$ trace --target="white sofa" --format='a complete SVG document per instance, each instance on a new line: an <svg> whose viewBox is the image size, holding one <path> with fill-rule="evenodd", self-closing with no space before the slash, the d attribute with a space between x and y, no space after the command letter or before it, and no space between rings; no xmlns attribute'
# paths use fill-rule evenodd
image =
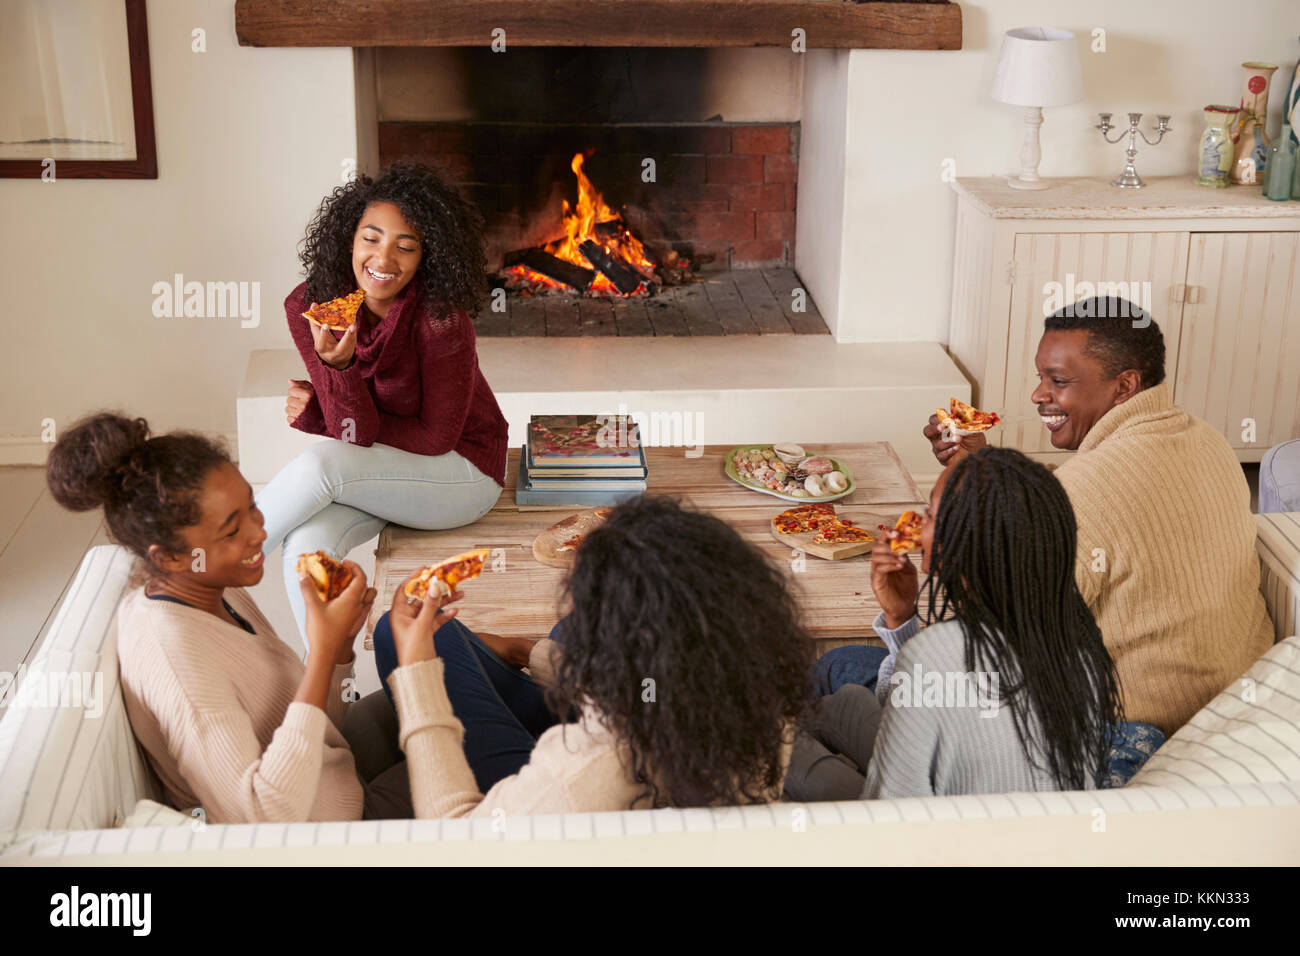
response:
<svg viewBox="0 0 1300 956"><path fill-rule="evenodd" d="M1300 514L1258 516L1262 585L1280 643L1172 738L1127 787L1118 790L685 810L635 811L474 821L402 821L212 826L168 812L132 814L139 801L159 798L159 791L129 728L117 679L115 609L129 574L130 556L118 547L96 547L87 554L25 679L47 688L59 672L102 674L101 698L51 705L34 694L9 702L0 721L0 864L366 864L640 863L1101 864L1231 865L1300 862L1300 638L1294 637L1300 606Z"/></svg>

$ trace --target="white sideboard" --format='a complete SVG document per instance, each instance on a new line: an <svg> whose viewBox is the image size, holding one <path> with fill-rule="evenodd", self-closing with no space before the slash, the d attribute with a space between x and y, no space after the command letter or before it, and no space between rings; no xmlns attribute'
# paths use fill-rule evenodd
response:
<svg viewBox="0 0 1300 956"><path fill-rule="evenodd" d="M977 406L1003 414L1007 424L993 433L997 441L1049 462L1069 454L1053 448L1029 398L1038 382L1033 360L1045 317L1053 308L1093 294L1119 294L1147 308L1164 333L1167 350L1166 374L1176 403L1222 430L1242 461L1256 461L1274 443L1300 436L1300 202L1266 201L1259 187L1204 188L1187 176L1152 178L1145 189L1119 190L1105 178L1051 180L1051 189L1019 191L994 178L960 178L954 184L958 197L949 351L971 381Z"/></svg>

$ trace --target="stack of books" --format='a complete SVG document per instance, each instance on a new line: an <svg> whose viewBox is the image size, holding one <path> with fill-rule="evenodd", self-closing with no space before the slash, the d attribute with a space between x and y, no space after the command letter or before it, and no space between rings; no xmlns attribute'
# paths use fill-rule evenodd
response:
<svg viewBox="0 0 1300 956"><path fill-rule="evenodd" d="M643 493L647 486L647 467L636 424L629 416L607 415L531 416L526 445L522 448L516 498L517 506L609 506Z"/></svg>

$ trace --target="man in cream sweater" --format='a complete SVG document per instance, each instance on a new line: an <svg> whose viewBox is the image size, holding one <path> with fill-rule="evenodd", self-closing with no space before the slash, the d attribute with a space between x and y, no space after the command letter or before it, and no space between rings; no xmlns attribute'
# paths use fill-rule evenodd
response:
<svg viewBox="0 0 1300 956"><path fill-rule="evenodd" d="M1273 643L1272 625L1259 590L1259 569L1249 491L1241 467L1223 435L1174 404L1165 377L1165 345L1158 325L1135 305L1116 298L1085 299L1048 317L1035 359L1040 383L1031 396L1055 447L1079 452L1055 470L1073 505L1078 529L1077 584L1093 612L1118 670L1127 719L1151 723L1171 735L1217 694L1238 679ZM983 435L966 436L955 442L933 416L924 431L942 464L985 444Z"/></svg>

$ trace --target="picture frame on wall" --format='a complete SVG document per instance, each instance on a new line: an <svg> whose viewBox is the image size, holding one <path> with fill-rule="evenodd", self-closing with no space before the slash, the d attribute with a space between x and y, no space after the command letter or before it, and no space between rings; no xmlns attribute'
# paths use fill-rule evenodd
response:
<svg viewBox="0 0 1300 956"><path fill-rule="evenodd" d="M0 6L0 85L6 92L0 103L0 178L96 178L157 179L157 168L145 0L8 0Z"/></svg>

